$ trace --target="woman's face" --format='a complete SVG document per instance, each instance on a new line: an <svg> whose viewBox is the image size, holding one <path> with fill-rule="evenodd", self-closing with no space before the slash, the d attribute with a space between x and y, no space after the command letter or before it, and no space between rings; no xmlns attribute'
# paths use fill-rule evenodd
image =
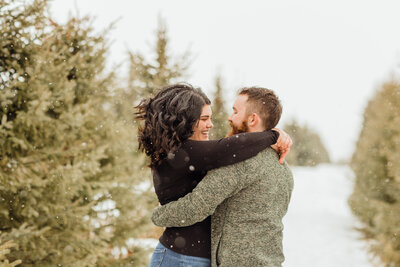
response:
<svg viewBox="0 0 400 267"><path fill-rule="evenodd" d="M204 141L209 140L209 131L213 126L212 122L211 121L211 117L212 113L210 105L204 105L202 109L202 112L199 121L195 123L194 127L193 128L194 134L188 139L200 141Z"/></svg>

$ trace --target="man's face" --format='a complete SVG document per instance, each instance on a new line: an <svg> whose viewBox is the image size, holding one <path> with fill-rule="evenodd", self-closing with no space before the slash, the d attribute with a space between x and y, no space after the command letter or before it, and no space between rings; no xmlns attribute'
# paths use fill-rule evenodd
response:
<svg viewBox="0 0 400 267"><path fill-rule="evenodd" d="M246 132L249 130L247 121L248 117L246 108L248 96L246 95L239 95L234 103L233 108L233 112L228 119L232 128L231 132L227 136L231 136L235 134Z"/></svg>

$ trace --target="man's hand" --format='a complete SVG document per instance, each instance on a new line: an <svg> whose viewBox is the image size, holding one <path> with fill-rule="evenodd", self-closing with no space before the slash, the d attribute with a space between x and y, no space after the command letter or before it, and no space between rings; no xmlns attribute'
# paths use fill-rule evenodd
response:
<svg viewBox="0 0 400 267"><path fill-rule="evenodd" d="M272 130L279 132L279 137L276 143L276 144L270 146L276 151L276 152L280 154L280 158L279 160L280 164L283 164L284 159L289 152L290 150L291 145L293 144L292 140L288 134L281 130L277 128L273 128Z"/></svg>

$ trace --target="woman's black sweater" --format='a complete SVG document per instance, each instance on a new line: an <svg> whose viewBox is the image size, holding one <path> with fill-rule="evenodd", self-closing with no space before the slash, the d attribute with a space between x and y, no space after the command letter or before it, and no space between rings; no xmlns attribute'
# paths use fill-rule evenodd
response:
<svg viewBox="0 0 400 267"><path fill-rule="evenodd" d="M202 141L186 140L175 154L170 154L157 168L153 169L153 179L155 190L161 205L177 200L182 197L191 192L207 173L208 170L236 163L245 160L254 156L277 141L279 133L271 130L270 131L238 134L231 137L218 140ZM178 253L191 256L210 258L211 247L210 242L210 216L203 221L187 227L176 227L166 228L159 240L164 246Z"/></svg>

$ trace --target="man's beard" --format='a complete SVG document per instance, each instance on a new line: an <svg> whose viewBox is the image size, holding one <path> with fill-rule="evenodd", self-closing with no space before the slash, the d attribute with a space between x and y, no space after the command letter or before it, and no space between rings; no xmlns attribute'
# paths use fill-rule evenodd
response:
<svg viewBox="0 0 400 267"><path fill-rule="evenodd" d="M242 133L248 132L249 131L249 127L248 126L247 121L243 121L241 125L241 126L238 127L232 124L234 123L230 122L231 130L228 134L227 137L237 134Z"/></svg>

